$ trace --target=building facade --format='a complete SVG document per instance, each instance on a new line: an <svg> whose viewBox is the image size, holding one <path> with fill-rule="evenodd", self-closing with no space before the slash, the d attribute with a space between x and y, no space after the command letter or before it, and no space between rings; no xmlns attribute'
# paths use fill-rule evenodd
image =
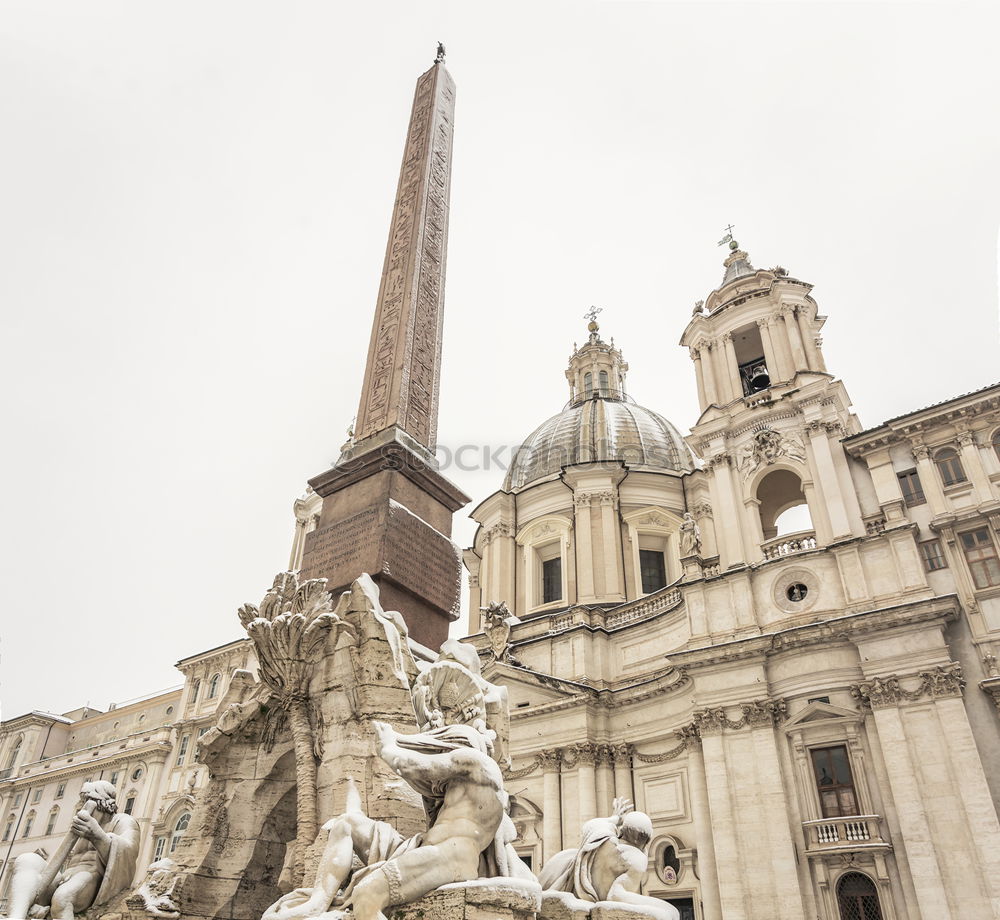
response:
<svg viewBox="0 0 1000 920"><path fill-rule="evenodd" d="M38 852L51 856L69 832L83 783L105 779L118 789L117 807L136 818L142 832L137 879L152 860L171 853L189 826L196 792L206 784L207 774L198 761L197 738L217 721L219 712L242 697L255 672L256 662L251 642L246 638L184 659L176 664L184 679L181 686L124 704L110 706L107 712L85 707L63 714L32 712L0 723L0 802L2 809L0 892L0 914L5 914L14 859L22 853Z"/></svg>
<svg viewBox="0 0 1000 920"><path fill-rule="evenodd" d="M611 812L614 797L627 797L652 818L655 832L645 893L671 901L686 920L998 920L1000 911L1000 384L863 429L822 353L822 315L808 285L778 266L759 271L734 241L719 286L697 305L681 336L697 380L699 412L688 435L627 396L627 361L592 316L585 344L573 350L566 373L570 401L527 438L500 487L471 512L480 527L464 558L469 575L470 632L489 680L507 685L512 705L509 788L519 853L536 871L557 851L577 844L584 822ZM459 581L450 528L465 496L439 473L434 463L454 93L440 47L433 67L418 80L357 425L341 459L297 501L290 567L342 587L367 568L376 578L387 606L400 606L414 640L436 646L454 617ZM245 639L179 661L183 685L106 711L33 712L0 723L0 914L15 857L26 852L53 853L68 832L80 788L88 779L109 779L143 832L138 874L190 834L194 800L208 778L198 759L198 738L255 686L257 665Z"/></svg>
<svg viewBox="0 0 1000 920"><path fill-rule="evenodd" d="M843 383L827 370L819 332L824 322L809 286L781 267L757 271L734 242L721 285L698 304L681 338L694 363L701 412L686 440L663 418L627 398L623 357L591 321L588 341L569 358L570 403L528 436L500 488L471 513L480 526L465 559L470 573L470 611L505 602L512 615L505 652L492 649L489 622L475 642L492 662L486 673L511 688L514 766L509 787L517 792L521 852L537 865L578 839L583 821L610 812L613 796L627 796L652 817L656 831L647 892L669 899L689 918L991 918L1000 916L1000 671L1000 385L861 430Z"/></svg>

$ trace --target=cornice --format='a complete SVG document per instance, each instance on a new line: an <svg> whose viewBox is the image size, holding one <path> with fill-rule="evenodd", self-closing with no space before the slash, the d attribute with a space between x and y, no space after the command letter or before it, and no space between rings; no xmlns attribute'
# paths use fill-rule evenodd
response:
<svg viewBox="0 0 1000 920"><path fill-rule="evenodd" d="M138 760L157 762L165 761L172 750L172 743L163 741L149 743L145 746L94 759L57 768L51 771L40 770L24 775L7 779L1 785L13 788L20 785L32 786L43 782L47 785L54 780L59 780L78 775L92 773L97 768L105 769L110 765L127 763Z"/></svg>
<svg viewBox="0 0 1000 920"><path fill-rule="evenodd" d="M895 628L936 621L946 622L957 616L958 600L956 595L952 594L875 610L849 614L820 622L793 626L780 631L687 650L672 652L665 656L675 667L686 670L759 657L765 657L792 649L828 643L832 640L851 641L853 637Z"/></svg>

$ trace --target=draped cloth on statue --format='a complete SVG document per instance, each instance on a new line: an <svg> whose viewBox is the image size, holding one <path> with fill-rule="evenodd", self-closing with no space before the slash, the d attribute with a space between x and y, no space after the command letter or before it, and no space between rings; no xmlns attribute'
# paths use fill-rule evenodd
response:
<svg viewBox="0 0 1000 920"><path fill-rule="evenodd" d="M595 863L600 856L600 848L609 841L618 841L618 824L610 818L597 818L585 823L582 830L582 840L580 848L562 850L546 862L539 876L539 882L544 890L555 890L568 892L583 900L595 902L604 900L607 894L598 892L595 885Z"/></svg>
<svg viewBox="0 0 1000 920"><path fill-rule="evenodd" d="M61 879L69 869L79 866L93 867L95 871L102 874L101 884L91 906L96 906L106 903L129 886L135 873L139 847L139 828L137 822L129 815L118 813L111 820L105 829L110 839L110 851L105 865L98 851L87 839L79 839L71 851L62 873L57 879Z"/></svg>

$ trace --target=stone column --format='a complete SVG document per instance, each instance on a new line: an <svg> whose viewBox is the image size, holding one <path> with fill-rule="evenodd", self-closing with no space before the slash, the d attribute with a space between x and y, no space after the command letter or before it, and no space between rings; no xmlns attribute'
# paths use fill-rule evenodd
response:
<svg viewBox="0 0 1000 920"><path fill-rule="evenodd" d="M704 721L701 726L702 747L706 785L715 849L716 865L721 913L725 920L746 920L748 907L744 893L741 864L737 839L735 819L732 808L730 784L731 778L727 767L721 729Z"/></svg>
<svg viewBox="0 0 1000 920"><path fill-rule="evenodd" d="M714 346L718 343L714 340L706 340L702 348L703 358L704 382L706 393L707 404L718 404L722 401L719 396L720 389L714 364Z"/></svg>
<svg viewBox="0 0 1000 920"><path fill-rule="evenodd" d="M470 599L469 622L469 631L471 635L480 632L482 627L482 619L480 609L483 606L482 601L482 591L480 586L479 575L470 573L469 578Z"/></svg>
<svg viewBox="0 0 1000 920"><path fill-rule="evenodd" d="M583 603L596 600L593 572L593 556L591 522L591 495L587 493L577 493L574 497L575 523L577 562L576 568L577 576L578 602Z"/></svg>
<svg viewBox="0 0 1000 920"><path fill-rule="evenodd" d="M540 757L543 770L543 863L562 849L561 793L560 770L562 759L562 749L553 749L540 752Z"/></svg>
<svg viewBox="0 0 1000 920"><path fill-rule="evenodd" d="M615 797L620 798L625 797L634 801L634 794L632 776L632 745L627 743L622 743L611 746L614 763L614 777Z"/></svg>
<svg viewBox="0 0 1000 920"><path fill-rule="evenodd" d="M616 512L618 504L617 496L613 490L600 493L603 546L603 555L605 582L605 594L612 598L625 599L624 586L620 583L618 563L621 556L620 533Z"/></svg>
<svg viewBox="0 0 1000 920"><path fill-rule="evenodd" d="M612 802L615 795L613 766L614 760L612 747L608 745L603 744L598 746L596 758L596 783L597 809L601 815L610 815L612 811Z"/></svg>
<svg viewBox="0 0 1000 920"><path fill-rule="evenodd" d="M737 522L739 517L736 495L736 486L733 479L730 456L723 452L712 457L709 461L713 474L710 479L710 487L713 491L712 502L713 508L719 511L719 520ZM722 527L720 553L723 568L744 563L744 556L741 531L743 527Z"/></svg>
<svg viewBox="0 0 1000 920"><path fill-rule="evenodd" d="M764 358L772 385L780 380L784 379L778 356L773 343L770 332L770 319L766 317L757 321L764 353Z"/></svg>
<svg viewBox="0 0 1000 920"><path fill-rule="evenodd" d="M709 809L704 760L700 740L695 738L688 745L688 769L692 814L694 822L703 913L703 920L723 920L719 892L711 814Z"/></svg>
<svg viewBox="0 0 1000 920"><path fill-rule="evenodd" d="M304 549L307 521L296 518L294 537L290 555L288 571L298 571L301 567L303 553Z"/></svg>
<svg viewBox="0 0 1000 920"><path fill-rule="evenodd" d="M793 307L787 305L782 307L781 314L785 324L792 355L794 371L808 369L808 364Z"/></svg>
<svg viewBox="0 0 1000 920"><path fill-rule="evenodd" d="M705 386L704 373L700 349L696 348L690 348L690 355L694 365L695 370L697 390L699 402L699 408L703 411L708 405Z"/></svg>
<svg viewBox="0 0 1000 920"><path fill-rule="evenodd" d="M796 864L797 857L789 826L789 806L779 763L772 711L750 709L749 713L759 794L770 818L765 833L768 843L778 914L783 920L804 919L804 908Z"/></svg>
<svg viewBox="0 0 1000 920"><path fill-rule="evenodd" d="M724 358L726 367L728 382L732 400L741 399L743 395L735 349L732 338L732 333L728 332L722 335L722 339L724 346Z"/></svg>
<svg viewBox="0 0 1000 920"><path fill-rule="evenodd" d="M923 805L920 785L910 754L908 740L894 696L890 693L883 698L871 698L872 713L898 819L912 878L923 920L951 920L952 916L950 911L939 864L936 857L934 840Z"/></svg>
<svg viewBox="0 0 1000 920"><path fill-rule="evenodd" d="M824 424L815 419L807 425L813 456L816 466L814 479L820 482L830 523L832 539L851 536L851 530L843 500L827 433Z"/></svg>
<svg viewBox="0 0 1000 920"><path fill-rule="evenodd" d="M944 748L951 762L953 775L958 778L955 787L963 806L978 864L987 896L993 905L1000 905L1000 828L980 756L961 697L957 695L936 700L935 704L945 741Z"/></svg>
<svg viewBox="0 0 1000 920"><path fill-rule="evenodd" d="M745 530L747 537L745 548L747 555L747 561L756 562L763 560L763 554L761 546L765 539L761 522L759 509L760 501L752 496L744 499L746 525Z"/></svg>
<svg viewBox="0 0 1000 920"><path fill-rule="evenodd" d="M586 822L597 817L597 806L595 776L595 763L598 745L588 742L575 745L573 749L578 769L579 805L581 826Z"/></svg>
<svg viewBox="0 0 1000 920"><path fill-rule="evenodd" d="M992 500L993 496L988 476L984 467L980 453L975 441L975 437L973 431L959 431L957 438L964 467L968 476L977 492L979 502L986 502Z"/></svg>
<svg viewBox="0 0 1000 920"><path fill-rule="evenodd" d="M799 328L809 365L810 370L818 371L823 369L818 349L815 342L815 336L812 331L810 318L805 307L800 306L797 311L797 317Z"/></svg>
<svg viewBox="0 0 1000 920"><path fill-rule="evenodd" d="M919 442L914 441L912 445L912 452L916 462L920 483L933 515L944 514L950 510L950 506L944 494L940 478L936 467L930 456L930 451L928 447Z"/></svg>

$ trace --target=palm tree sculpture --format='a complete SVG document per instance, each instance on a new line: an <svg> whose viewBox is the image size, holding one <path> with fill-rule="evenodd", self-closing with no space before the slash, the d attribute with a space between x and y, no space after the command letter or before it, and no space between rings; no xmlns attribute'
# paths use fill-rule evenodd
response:
<svg viewBox="0 0 1000 920"><path fill-rule="evenodd" d="M317 807L317 768L314 742L309 713L309 685L314 664L321 658L328 633L333 626L353 629L333 612L332 596L326 589L326 579L312 579L299 584L297 572L287 572L278 575L259 606L244 604L238 611L241 622L254 643L259 661L260 677L288 714L294 745L297 792L297 830L294 870L301 878L306 850L314 841L318 830Z"/></svg>

